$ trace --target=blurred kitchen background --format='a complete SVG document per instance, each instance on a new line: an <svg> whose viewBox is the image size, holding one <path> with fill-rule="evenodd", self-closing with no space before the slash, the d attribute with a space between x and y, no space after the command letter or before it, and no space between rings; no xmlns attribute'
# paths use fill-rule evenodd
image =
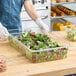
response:
<svg viewBox="0 0 76 76"><path fill-rule="evenodd" d="M32 0L33 3L36 8L36 9L38 12L44 23L45 23L49 26L49 30L51 28L50 25L50 0ZM23 31L29 31L30 30L34 32L40 32L40 29L39 28L35 23L28 15L25 9L24 8L23 6L21 14L22 28Z"/></svg>
<svg viewBox="0 0 76 76"><path fill-rule="evenodd" d="M51 17L50 20L51 20L51 29L52 31L65 31L65 29L64 26L67 26L67 25L76 25L76 0L50 0L51 2L50 6L52 9L51 9ZM59 13L59 11L63 12L63 14ZM53 6L51 7L51 6ZM59 6L59 7L58 6ZM53 7L53 8L52 8ZM53 8L54 8L54 9ZM63 9L62 9L63 8ZM55 10L54 9L55 9ZM70 28L71 28L71 27Z"/></svg>

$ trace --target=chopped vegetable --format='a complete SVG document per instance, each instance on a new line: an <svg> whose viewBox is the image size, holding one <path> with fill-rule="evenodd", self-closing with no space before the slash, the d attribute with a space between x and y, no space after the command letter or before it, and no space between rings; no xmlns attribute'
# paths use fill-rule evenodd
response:
<svg viewBox="0 0 76 76"><path fill-rule="evenodd" d="M30 33L32 32L27 32L20 35L21 36L15 37L18 39L14 39L16 38L12 36L10 36L9 40L11 45L14 47L20 52L28 58L31 62L35 63L47 61L55 60L62 59L67 57L67 53L68 49L67 48L60 45L56 42L51 40L53 39L52 38L50 39L51 38L44 34L34 33L36 32ZM28 49L23 45L26 45L29 49ZM30 48L32 50L29 50ZM60 48L55 48L58 47ZM45 49L47 50L42 50ZM22 43L24 44L21 44ZM51 48L53 49L50 49Z"/></svg>
<svg viewBox="0 0 76 76"><path fill-rule="evenodd" d="M6 60L4 60L0 59L0 72L6 71L7 69L7 67L6 62L7 64Z"/></svg>
<svg viewBox="0 0 76 76"><path fill-rule="evenodd" d="M30 49L35 50L46 49L50 48L59 47L60 46L57 42L51 41L50 37L48 37L48 36L44 34L40 34L38 33L36 34L35 32L31 33L32 32L27 32L22 34L17 38Z"/></svg>

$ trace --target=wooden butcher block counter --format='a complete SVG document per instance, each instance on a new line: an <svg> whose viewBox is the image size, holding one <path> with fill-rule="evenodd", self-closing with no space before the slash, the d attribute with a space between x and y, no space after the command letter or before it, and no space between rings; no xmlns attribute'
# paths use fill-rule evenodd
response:
<svg viewBox="0 0 76 76"><path fill-rule="evenodd" d="M63 32L54 32L55 34L56 35L61 37L61 39L66 40L67 44L69 43L73 45L69 48L68 57L65 59L59 60L46 62L38 63L31 63L28 59L27 60L25 56L21 56L23 55L21 54L17 51L16 50L16 49L10 46L9 41L3 41L5 42L1 41L0 42L0 55L3 55L10 59L11 63L8 67L8 70L5 72L0 73L0 76L62 76L64 75L76 73L76 42L72 42L67 40L65 34L67 33Z"/></svg>

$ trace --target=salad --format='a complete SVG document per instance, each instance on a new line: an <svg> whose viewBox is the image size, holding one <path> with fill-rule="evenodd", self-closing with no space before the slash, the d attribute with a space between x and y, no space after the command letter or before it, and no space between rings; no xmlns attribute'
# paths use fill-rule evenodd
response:
<svg viewBox="0 0 76 76"><path fill-rule="evenodd" d="M62 45L60 45L56 42L51 40L50 37L47 36L47 35L33 32L32 33L30 32L25 32L27 33L23 33L19 36L18 37L19 42L20 41L28 47L29 49L34 50L46 49L51 48L60 47Z"/></svg>
<svg viewBox="0 0 76 76"><path fill-rule="evenodd" d="M47 61L56 60L62 59L67 57L67 52L68 48L62 46L56 42L51 40L53 39L44 34L41 34L33 32L31 33L32 32L27 32L25 33L20 34L17 38L16 36L16 38L12 36L10 36L9 40L11 45L14 47L20 52L27 57L30 61L35 63ZM29 49L28 49L21 44L22 43L28 47ZM54 48L56 49L51 49L50 48ZM30 52L29 48L30 49L32 50ZM45 49L47 50L43 50L44 49ZM49 51L48 49L49 49L50 49ZM58 47L60 48L57 48Z"/></svg>

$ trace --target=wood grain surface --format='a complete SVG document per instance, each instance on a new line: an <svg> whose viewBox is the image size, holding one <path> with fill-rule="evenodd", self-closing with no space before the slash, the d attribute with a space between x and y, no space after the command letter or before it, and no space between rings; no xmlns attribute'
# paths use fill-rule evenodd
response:
<svg viewBox="0 0 76 76"><path fill-rule="evenodd" d="M76 42L72 42L67 40L66 37L66 33L64 32L54 32L54 35L58 35L56 36L60 37L60 39L64 40L68 43L66 44L70 43L72 45L69 49L67 58L65 59L53 61L46 62L40 63L32 63L27 59L26 58L26 57L21 54L14 48L10 46L9 41L0 41L0 55L3 55L7 57L11 62L12 63L8 66L8 70L5 72L0 73L0 76L62 76L68 74L76 73Z"/></svg>

